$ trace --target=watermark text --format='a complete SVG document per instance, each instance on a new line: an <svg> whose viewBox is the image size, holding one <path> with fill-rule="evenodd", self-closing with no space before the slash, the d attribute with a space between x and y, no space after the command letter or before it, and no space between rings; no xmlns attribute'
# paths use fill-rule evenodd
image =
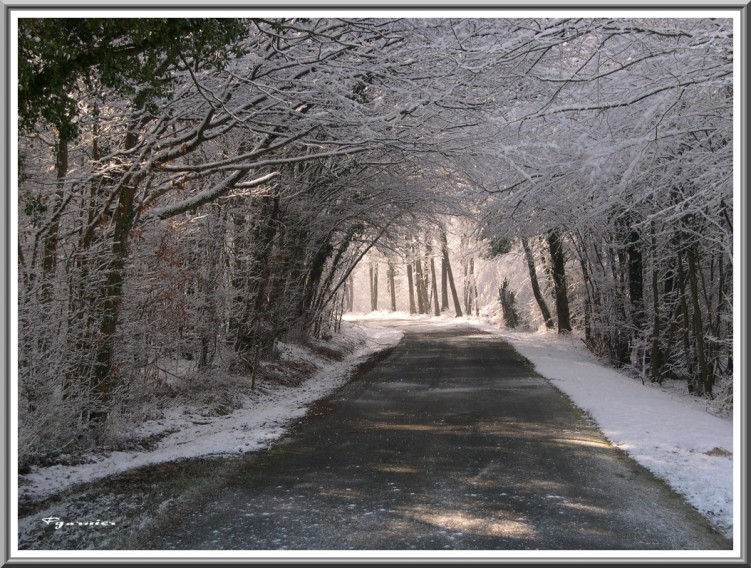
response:
<svg viewBox="0 0 751 568"><path fill-rule="evenodd" d="M47 525L53 525L55 530L57 530L69 526L76 526L80 527L91 526L98 526L102 527L113 526L117 523L113 521L103 521L99 520L93 521L64 521L57 517L46 517L41 520Z"/></svg>

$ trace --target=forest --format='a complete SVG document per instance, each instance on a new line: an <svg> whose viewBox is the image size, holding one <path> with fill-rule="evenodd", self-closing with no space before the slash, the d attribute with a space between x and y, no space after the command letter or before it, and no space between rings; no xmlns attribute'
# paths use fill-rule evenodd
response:
<svg viewBox="0 0 751 568"><path fill-rule="evenodd" d="M362 304L365 310L404 310L415 314L477 316L488 298L502 307L505 326L529 325L579 335L593 353L649 382L682 381L693 395L731 402L733 373L734 65L732 20L708 18L465 18L420 18L263 18L19 19L17 208L19 463L29 465L59 450L87 450L126 433L147 400L173 396L175 373L195 388L220 389L223 376L240 377L250 390L265 379L263 362L274 358L278 343L328 339L337 333L343 314ZM477 287L479 264L512 255L522 260L531 303L524 307L508 279L494 281L484 295Z"/></svg>

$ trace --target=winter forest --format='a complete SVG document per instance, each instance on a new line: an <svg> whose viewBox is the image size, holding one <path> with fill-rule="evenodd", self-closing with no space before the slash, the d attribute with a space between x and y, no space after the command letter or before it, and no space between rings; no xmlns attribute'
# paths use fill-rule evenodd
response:
<svg viewBox="0 0 751 568"><path fill-rule="evenodd" d="M267 381L292 380L273 372L281 344L308 343L325 349L347 312L395 311L429 316L494 317L505 327L579 334L591 352L645 382L681 381L692 394L731 405L733 368L733 21L686 18L437 19L427 18L156 19L20 19L18 31L18 315L19 463L32 464L60 449L83 451L127 436L131 426L185 393L211 401L217 413L232 410L231 384L252 390Z"/></svg>

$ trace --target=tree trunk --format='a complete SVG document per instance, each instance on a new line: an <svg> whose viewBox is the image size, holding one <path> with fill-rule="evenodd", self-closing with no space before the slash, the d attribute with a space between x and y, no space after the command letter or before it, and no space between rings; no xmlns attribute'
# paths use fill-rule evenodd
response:
<svg viewBox="0 0 751 568"><path fill-rule="evenodd" d="M312 330L313 336L318 336L320 325L322 321L320 317L322 305L324 299L318 295L321 289L327 287L322 282L324 269L332 255L334 250L333 246L330 242L326 241L319 245L318 249L312 260L307 270L308 275L305 281L305 291L303 304L303 309L300 315L304 330Z"/></svg>
<svg viewBox="0 0 751 568"><path fill-rule="evenodd" d="M344 234L329 265L328 275L318 287L314 294L314 299L309 306L314 314L319 314L323 308L323 303L325 300L326 292L330 291L345 254L349 248L354 237L360 230L360 226L352 226Z"/></svg>
<svg viewBox="0 0 751 568"><path fill-rule="evenodd" d="M348 310L353 312L354 308L354 280L352 276L348 280Z"/></svg>
<svg viewBox="0 0 751 568"><path fill-rule="evenodd" d="M688 267L688 277L693 313L693 326L699 375L698 380L700 388L700 394L706 394L711 397L713 384L712 377L708 368L705 350L703 320L699 301L698 278L697 244L693 244L687 251Z"/></svg>
<svg viewBox="0 0 751 568"><path fill-rule="evenodd" d="M243 313L242 322L235 343L235 351L242 370L250 370L252 381L255 377L255 363L261 349L268 348L272 341L265 329L268 304L268 292L271 280L271 262L274 238L277 230L277 220L279 209L279 199L266 196L262 200L259 216L251 244L256 251L248 269L253 282L244 291ZM321 275L329 249L321 248L313 261L305 282L305 298L310 300L316 284Z"/></svg>
<svg viewBox="0 0 751 568"><path fill-rule="evenodd" d="M463 292L464 308L464 312L471 316L472 306L470 296L470 288L468 284L468 260L465 258L462 263L463 271Z"/></svg>
<svg viewBox="0 0 751 568"><path fill-rule="evenodd" d="M533 294L542 314L545 324L548 329L552 329L555 325L549 309L539 286L533 254L526 237L522 237L521 241L522 243L528 268Z"/></svg>
<svg viewBox="0 0 751 568"><path fill-rule="evenodd" d="M42 266L43 276L41 291L42 295L41 301L46 304L52 299L52 283L56 269L59 223L58 208L62 206L64 195L64 186L69 164L68 155L68 141L60 135L56 148L55 164L57 188L52 210L54 216L44 238Z"/></svg>
<svg viewBox="0 0 751 568"><path fill-rule="evenodd" d="M378 267L377 263L371 262L370 267L370 284L371 306L371 311L378 311Z"/></svg>
<svg viewBox="0 0 751 568"><path fill-rule="evenodd" d="M631 230L629 234L629 239L627 247L628 281L630 299L632 315L632 322L637 329L641 329L644 325L643 284L643 259L642 252L639 246L640 235L637 231Z"/></svg>
<svg viewBox="0 0 751 568"><path fill-rule="evenodd" d="M444 232L441 232L442 256L444 264L446 269L447 277L451 291L455 309L455 317L462 317L462 311L458 295L456 289L450 262L449 253L446 236Z"/></svg>
<svg viewBox="0 0 751 568"><path fill-rule="evenodd" d="M91 284L90 278L92 259L89 252L92 248L96 233L94 228L97 211L97 194L100 184L96 181L92 181L83 197L82 207L86 210L83 219L86 229L81 232L74 260L75 272L70 284L68 300L68 309L69 315L66 342L69 351L72 355L71 365L66 369L63 384L63 397L68 398L72 391L77 390L91 382L96 356L96 343L94 337L97 332L98 321L90 314L100 311L96 307L102 298L102 291L98 289L98 285L94 285L94 290L87 289ZM94 105L94 120L92 130L92 144L91 159L95 162L101 159L99 143L98 106ZM80 401L85 404L81 409L81 419L88 420L88 402Z"/></svg>
<svg viewBox="0 0 751 568"><path fill-rule="evenodd" d="M415 298L414 283L413 278L412 263L407 261L407 275L409 295L409 310L410 314L416 314Z"/></svg>
<svg viewBox="0 0 751 568"><path fill-rule="evenodd" d="M686 362L686 366L689 377L693 374L693 359L690 346L690 330L691 326L689 312L686 289L686 279L685 270L683 264L683 255L681 250L678 250L677 256L678 278L678 283L680 298L680 305L682 325L682 342L684 353L684 358ZM693 385L690 386L693 390Z"/></svg>
<svg viewBox="0 0 751 568"><path fill-rule="evenodd" d="M396 311L396 301L395 278L395 268L393 263L389 263L388 268L388 278L390 295L391 303L391 311L394 312Z"/></svg>
<svg viewBox="0 0 751 568"><path fill-rule="evenodd" d="M503 316L506 327L513 328L517 327L519 320L515 305L515 295L513 291L511 291L508 279L505 276L501 287L499 290L499 298L502 308Z"/></svg>
<svg viewBox="0 0 751 568"><path fill-rule="evenodd" d="M660 345L661 322L660 317L659 291L658 287L659 283L658 271L655 265L652 272L653 302L653 316L652 337L650 353L650 378L651 382L661 382L662 366L662 361Z"/></svg>
<svg viewBox="0 0 751 568"><path fill-rule="evenodd" d="M448 289L448 266L445 258L442 255L441 262L441 273L442 277L441 282L441 311L443 312L449 310Z"/></svg>
<svg viewBox="0 0 751 568"><path fill-rule="evenodd" d="M434 302L433 306L434 308L434 316L440 316L441 312L438 299L438 295L436 273L435 264L434 260L431 255L430 261L431 277L432 286L432 290Z"/></svg>
<svg viewBox="0 0 751 568"><path fill-rule="evenodd" d="M558 322L558 334L571 331L565 271L565 259L561 241L557 231L553 229L548 236L548 241L551 257L552 271L555 293L557 318Z"/></svg>
<svg viewBox="0 0 751 568"><path fill-rule="evenodd" d="M479 319L479 296L477 284L477 281L474 270L474 260L473 256L470 260L470 267L471 283L473 291L474 300L475 308L475 314Z"/></svg>
<svg viewBox="0 0 751 568"><path fill-rule="evenodd" d="M660 343L661 325L659 283L659 276L657 252L657 243L654 234L654 225L652 228L652 302L653 316L652 337L650 353L650 378L651 382L662 382L662 371L663 363Z"/></svg>
<svg viewBox="0 0 751 568"><path fill-rule="evenodd" d="M135 197L138 185L133 179L125 179L120 187L118 202L113 217L112 259L107 269L107 274L103 292L102 318L100 326L100 342L97 349L90 392L92 393L92 407L89 412L90 423L103 423L109 415L111 409L112 395L118 385L119 380L114 369L114 341L120 318L125 265L128 253L128 241L135 214ZM125 149L130 150L136 147L138 139L135 131L131 130L125 137Z"/></svg>
<svg viewBox="0 0 751 568"><path fill-rule="evenodd" d="M594 285L590 276L589 263L586 247L580 234L576 234L578 238L574 241L576 245L582 276L582 280L585 286L586 296L584 299L584 329L585 335L584 339L587 346L591 346L592 337L591 318L594 292L593 291Z"/></svg>
<svg viewBox="0 0 751 568"><path fill-rule="evenodd" d="M425 280L425 276L420 259L418 257L415 261L416 283L418 306L418 310L420 314L427 314L429 310L427 294L427 289Z"/></svg>
<svg viewBox="0 0 751 568"><path fill-rule="evenodd" d="M464 289L465 311L470 316L474 310L479 317L478 295L474 271L474 257L472 256L465 260L464 265Z"/></svg>

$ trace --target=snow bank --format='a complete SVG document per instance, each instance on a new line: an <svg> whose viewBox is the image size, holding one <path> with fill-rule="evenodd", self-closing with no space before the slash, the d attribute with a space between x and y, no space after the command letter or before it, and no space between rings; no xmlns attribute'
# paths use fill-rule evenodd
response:
<svg viewBox="0 0 751 568"><path fill-rule="evenodd" d="M666 386L643 385L640 381L600 364L577 337L560 337L554 332L525 333L499 329L485 323L469 320L472 325L506 339L525 357L533 363L537 371L573 400L576 405L591 416L608 439L657 476L665 481L728 538L733 537L733 424L731 419L709 414L705 401Z"/></svg>
<svg viewBox="0 0 751 568"><path fill-rule="evenodd" d="M367 327L345 322L342 327L344 337L359 346L347 357L340 362L331 362L301 346L285 346L287 357L312 363L317 367L316 373L298 387L274 387L248 395L242 408L228 415L210 418L189 412L184 407L168 409L162 419L145 422L139 429L138 434L145 437L160 433L171 432L164 437L153 451L129 451L87 456L91 463L67 466L33 467L31 473L19 477L18 498L38 499L48 497L79 484L93 481L139 467L186 458L240 454L266 448L282 436L295 421L303 417L314 402L331 394L349 380L356 367L373 354L397 344L405 332L393 328Z"/></svg>
<svg viewBox="0 0 751 568"><path fill-rule="evenodd" d="M403 313L376 312L363 316L347 315L343 326L346 336L358 342L361 346L342 362L330 363L298 346L288 347L287 356L314 363L319 370L299 387L277 387L249 398L243 408L227 416L211 418L184 413L184 409L174 409L161 420L143 424L142 434L177 430L164 438L153 452L114 452L107 456L92 456L92 464L35 468L32 473L20 477L19 496L34 498L46 497L80 483L88 482L141 466L183 458L244 453L268 447L288 430L293 422L304 416L312 403L332 393L349 379L356 366L372 354L397 344L405 331L391 327L375 327L378 320L420 320L419 327L470 325L502 337L534 364L536 369L591 416L608 439L672 487L727 537L732 538L734 522L733 489L733 460L734 444L732 420L710 414L704 401L665 386L643 385L638 380L600 364L577 337L563 337L547 332L527 333L502 330L480 321L463 318L412 317ZM357 325L356 319L373 320L364 326Z"/></svg>

